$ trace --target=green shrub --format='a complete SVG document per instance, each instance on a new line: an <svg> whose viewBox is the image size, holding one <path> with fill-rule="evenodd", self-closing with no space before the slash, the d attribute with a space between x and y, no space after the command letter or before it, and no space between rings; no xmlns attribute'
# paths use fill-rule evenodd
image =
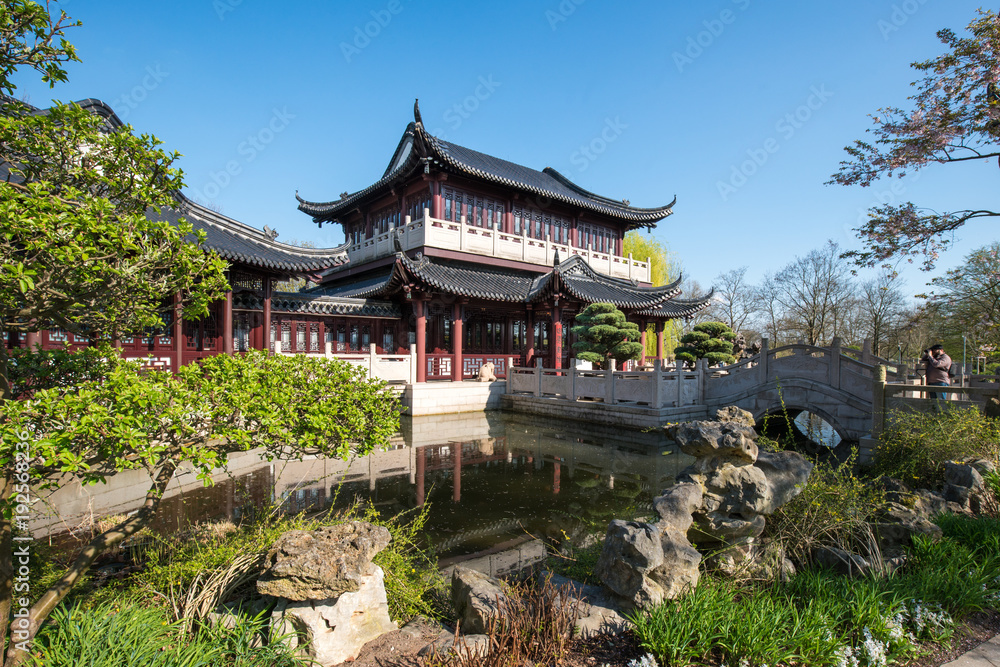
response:
<svg viewBox="0 0 1000 667"><path fill-rule="evenodd" d="M856 450L842 463L818 461L811 472L808 482L799 495L778 509L767 520L764 535L781 543L789 556L805 565L813 549L822 546L830 546L863 553L871 546L872 535L869 520L885 506L885 493L854 474L854 465L857 454Z"/></svg>
<svg viewBox="0 0 1000 667"><path fill-rule="evenodd" d="M953 408L934 413L895 412L888 416L886 429L882 434L873 456L871 474L897 478L911 486L934 489L943 482L944 464L949 461L983 458L996 462L1000 453L1000 421L985 417L976 409Z"/></svg>

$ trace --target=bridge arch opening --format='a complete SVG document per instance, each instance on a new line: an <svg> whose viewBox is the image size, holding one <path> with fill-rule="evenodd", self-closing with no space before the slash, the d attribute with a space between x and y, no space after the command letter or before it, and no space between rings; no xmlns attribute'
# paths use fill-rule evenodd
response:
<svg viewBox="0 0 1000 667"><path fill-rule="evenodd" d="M839 429L834 418L820 408L778 404L764 411L759 418L755 416L758 433L780 441L790 440L810 453L817 454L834 451L841 443L847 439Z"/></svg>

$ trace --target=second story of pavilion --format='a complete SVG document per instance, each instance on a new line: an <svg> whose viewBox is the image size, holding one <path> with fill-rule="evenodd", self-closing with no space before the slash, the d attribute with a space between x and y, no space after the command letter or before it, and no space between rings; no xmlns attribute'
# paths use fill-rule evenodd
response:
<svg viewBox="0 0 1000 667"><path fill-rule="evenodd" d="M334 280L340 272L355 273L370 264L390 263L397 252L421 251L426 256L542 272L549 270L557 256L563 260L576 254L597 272L646 284L650 282L649 258L626 256L623 251L624 236L629 230L652 226L672 213L674 202L654 208L640 208L586 191L550 167L539 171L447 142L426 132L416 103L413 121L407 127L382 177L368 187L330 202L312 202L297 196L300 210L310 215L317 224L340 223L346 235L348 263L330 270L327 278Z"/></svg>

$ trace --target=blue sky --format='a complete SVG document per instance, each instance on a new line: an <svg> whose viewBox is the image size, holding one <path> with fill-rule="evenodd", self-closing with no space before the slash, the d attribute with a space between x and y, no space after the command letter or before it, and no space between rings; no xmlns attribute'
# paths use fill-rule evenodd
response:
<svg viewBox="0 0 1000 667"><path fill-rule="evenodd" d="M962 0L880 0L827 3L750 0L713 0L695 3L588 0L488 3L387 0L267 3L254 0L95 1L70 0L59 5L85 24L68 32L83 62L69 67L70 81L51 91L26 73L18 76L19 91L37 105L93 97L103 99L140 132L155 134L180 154L189 194L250 225L277 228L281 237L337 246L344 238L338 227L318 227L296 209L294 194L323 202L366 186L381 176L419 97L425 127L450 141L535 168L553 167L585 188L641 206L661 205L678 196L675 212L652 232L678 255L687 275L707 287L720 272L747 264L752 282L832 239L848 249L860 246L851 229L877 201L913 201L940 210L994 206L996 165L981 162L927 169L917 177L858 189L824 185L845 155L843 147L862 135L877 107L903 104L915 74L908 64L944 52L934 33L943 26L962 31L979 4ZM958 263L967 252L997 238L990 220L965 225L954 250L944 256L938 271ZM903 271L910 294L922 291L929 275L910 268Z"/></svg>

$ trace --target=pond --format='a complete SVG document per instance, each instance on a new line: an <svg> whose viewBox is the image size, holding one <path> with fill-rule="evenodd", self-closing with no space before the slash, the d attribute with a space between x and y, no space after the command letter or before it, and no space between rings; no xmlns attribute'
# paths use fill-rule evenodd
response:
<svg viewBox="0 0 1000 667"><path fill-rule="evenodd" d="M229 519L235 521L280 501L286 511L319 510L334 504L345 507L356 499L370 502L388 515L429 504L426 536L440 558L476 553L527 535L558 540L575 537L593 529L603 531L610 519L652 512L651 502L691 461L665 435L495 412L402 419L401 430L383 451L347 462L317 457L303 461L268 462L249 452L231 459L230 474L217 475L213 486L203 487L190 471L177 476L162 503L153 529L162 532L176 531L198 521ZM47 505L60 511L37 511L31 528L36 537L60 533L104 515L129 512L140 505L148 484L142 472L119 474L107 484L84 488L69 483L49 497Z"/></svg>

